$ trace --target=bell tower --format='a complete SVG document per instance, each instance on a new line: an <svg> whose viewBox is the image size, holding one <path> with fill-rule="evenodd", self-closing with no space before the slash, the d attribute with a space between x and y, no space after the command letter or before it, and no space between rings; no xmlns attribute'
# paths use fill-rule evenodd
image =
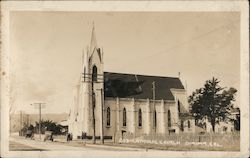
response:
<svg viewBox="0 0 250 158"><path fill-rule="evenodd" d="M101 135L102 125L102 100L104 96L103 91L104 84L103 61L103 52L98 46L95 33L95 28L93 24L91 35L91 38L89 47L87 47L83 54L83 59L82 86L83 96L82 94L83 118L83 132L84 132L89 136L99 136Z"/></svg>

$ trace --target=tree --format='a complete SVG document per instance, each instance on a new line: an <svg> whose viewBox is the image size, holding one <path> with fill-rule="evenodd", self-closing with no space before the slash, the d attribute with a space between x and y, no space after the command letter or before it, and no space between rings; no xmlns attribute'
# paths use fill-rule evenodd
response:
<svg viewBox="0 0 250 158"><path fill-rule="evenodd" d="M34 130L34 126L32 124L28 127L28 131L29 130L33 131Z"/></svg>
<svg viewBox="0 0 250 158"><path fill-rule="evenodd" d="M62 126L57 124L54 122L50 120L45 120L47 121L42 120L41 123L41 129L43 134L46 130L48 131L52 131L53 134L58 135L56 134L61 134ZM35 127L37 130L38 132L39 126L39 122L36 122L36 126Z"/></svg>
<svg viewBox="0 0 250 158"><path fill-rule="evenodd" d="M217 79L213 77L211 80L207 80L205 83L204 87L201 88L192 93L188 100L190 105L191 105L191 112L195 118L196 122L201 121L207 118L211 125L214 133L215 128L215 124L219 122L219 120L224 120L226 119L229 114L230 116L229 109L231 105L232 107L232 102L235 101L235 97L237 90L234 88L229 88L227 91L226 89L219 86L220 81Z"/></svg>

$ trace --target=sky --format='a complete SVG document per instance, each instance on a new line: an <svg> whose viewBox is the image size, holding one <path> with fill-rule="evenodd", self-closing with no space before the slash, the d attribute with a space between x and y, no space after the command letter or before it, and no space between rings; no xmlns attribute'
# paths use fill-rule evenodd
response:
<svg viewBox="0 0 250 158"><path fill-rule="evenodd" d="M45 103L43 113L68 113L69 109L73 102L73 90L81 74L81 60L83 49L87 47L90 43L91 30L94 22L98 46L104 49L104 71L126 73L174 77L178 77L178 72L180 72L180 76L189 96L194 90L203 86L205 81L214 77L218 78L222 87L233 87L238 90L235 103L239 106L240 70L240 14L237 12L55 12L23 11L21 12L11 12L10 17L10 85L12 112L18 112L22 110L27 113L37 113L37 109L30 105L35 102L41 102Z"/></svg>

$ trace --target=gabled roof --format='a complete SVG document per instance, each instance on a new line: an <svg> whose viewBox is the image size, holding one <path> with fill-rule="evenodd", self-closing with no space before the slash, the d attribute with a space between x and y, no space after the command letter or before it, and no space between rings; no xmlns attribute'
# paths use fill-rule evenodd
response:
<svg viewBox="0 0 250 158"><path fill-rule="evenodd" d="M152 83L155 82L155 94L156 100L174 100L174 97L170 90L170 89L174 88L175 89L184 89L184 87L181 82L179 78L170 77L150 76L144 75L128 74L105 72L104 75L105 80L104 85L105 89L104 94L105 92L105 97L113 97L126 98L145 99L150 98L148 99L153 99Z"/></svg>

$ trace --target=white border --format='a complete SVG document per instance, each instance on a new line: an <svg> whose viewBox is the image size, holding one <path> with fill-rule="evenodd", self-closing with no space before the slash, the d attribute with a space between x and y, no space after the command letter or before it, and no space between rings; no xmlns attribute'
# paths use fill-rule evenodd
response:
<svg viewBox="0 0 250 158"><path fill-rule="evenodd" d="M1 154L2 157L82 157L123 157L197 157L249 157L249 46L249 33L248 29L249 21L249 17L248 12L249 10L247 1L92 1L32 1L12 1L2 2L1 0L1 12L2 16L1 31L1 39L2 43L1 48L1 69L2 67L1 77ZM46 151L40 152L28 151L9 151L9 112L8 108L9 98L9 41L9 15L10 11L142 11L207 11L211 12L230 11L237 11L241 12L241 72L240 87L241 119L241 148L240 152L222 152L208 151L196 152L192 151L188 152L161 151L153 152L126 152L94 151ZM5 71L5 75L2 74Z"/></svg>

